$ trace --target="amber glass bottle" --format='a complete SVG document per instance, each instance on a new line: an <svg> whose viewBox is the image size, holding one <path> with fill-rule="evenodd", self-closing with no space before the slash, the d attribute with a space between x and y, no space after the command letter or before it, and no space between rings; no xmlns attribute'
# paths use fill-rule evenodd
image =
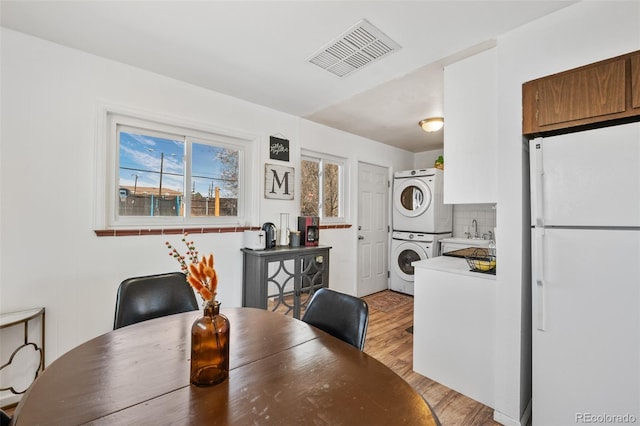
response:
<svg viewBox="0 0 640 426"><path fill-rule="evenodd" d="M229 372L229 342L230 324L228 318L219 312L220 302L205 302L203 316L199 318L193 323L191 331L191 357L190 380L191 384L201 386L214 385L227 379Z"/></svg>

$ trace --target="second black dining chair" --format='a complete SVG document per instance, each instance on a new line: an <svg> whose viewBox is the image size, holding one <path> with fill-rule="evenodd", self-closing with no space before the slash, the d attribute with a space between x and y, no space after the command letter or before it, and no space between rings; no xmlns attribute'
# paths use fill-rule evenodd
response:
<svg viewBox="0 0 640 426"><path fill-rule="evenodd" d="M10 424L11 420L11 418L4 410L0 409L0 426L7 426Z"/></svg>
<svg viewBox="0 0 640 426"><path fill-rule="evenodd" d="M198 304L193 290L186 280L186 275L180 272L162 274L130 278L123 281L118 288L116 303L114 324L113 328L116 329L139 322L168 315L196 310L198 309Z"/></svg>
<svg viewBox="0 0 640 426"><path fill-rule="evenodd" d="M353 296L325 288L318 289L310 300L301 320L312 325L352 345L361 350L364 348L369 316L367 303L363 300Z"/></svg>

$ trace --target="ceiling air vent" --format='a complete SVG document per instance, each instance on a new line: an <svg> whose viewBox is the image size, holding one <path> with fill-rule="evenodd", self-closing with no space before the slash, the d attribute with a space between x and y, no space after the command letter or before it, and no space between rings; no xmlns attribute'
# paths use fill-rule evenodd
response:
<svg viewBox="0 0 640 426"><path fill-rule="evenodd" d="M400 49L402 47L392 40L377 28L367 21L363 19L337 38L333 40L309 57L308 61L340 77L344 76Z"/></svg>

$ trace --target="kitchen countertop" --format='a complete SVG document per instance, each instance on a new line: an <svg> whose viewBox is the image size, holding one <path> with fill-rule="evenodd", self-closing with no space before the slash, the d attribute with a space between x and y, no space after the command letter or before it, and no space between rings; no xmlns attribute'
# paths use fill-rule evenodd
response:
<svg viewBox="0 0 640 426"><path fill-rule="evenodd" d="M496 276L492 274L473 272L471 271L466 259L446 256L440 256L433 258L412 262L412 267L421 268L453 273L491 280L495 280Z"/></svg>

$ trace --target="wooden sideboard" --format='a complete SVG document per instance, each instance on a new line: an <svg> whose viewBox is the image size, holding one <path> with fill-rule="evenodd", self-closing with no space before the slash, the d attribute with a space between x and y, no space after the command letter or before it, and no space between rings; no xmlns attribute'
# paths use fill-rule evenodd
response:
<svg viewBox="0 0 640 426"><path fill-rule="evenodd" d="M277 247L272 249L258 250L243 249L243 306L267 309L277 312L281 312L299 319L304 311L310 298L316 290L329 285L329 251L332 247L326 246L301 246L299 247Z"/></svg>

